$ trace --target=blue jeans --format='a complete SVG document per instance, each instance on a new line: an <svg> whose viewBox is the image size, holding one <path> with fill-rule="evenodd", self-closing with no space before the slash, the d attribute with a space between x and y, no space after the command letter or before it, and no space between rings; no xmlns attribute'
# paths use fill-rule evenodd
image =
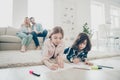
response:
<svg viewBox="0 0 120 80"><path fill-rule="evenodd" d="M43 37L43 41L44 41L46 36L47 36L48 31L47 30L43 30L43 32L38 34L37 33L33 31L31 34L33 35L33 39L36 47L38 47L40 45L39 42L38 38L36 37Z"/></svg>

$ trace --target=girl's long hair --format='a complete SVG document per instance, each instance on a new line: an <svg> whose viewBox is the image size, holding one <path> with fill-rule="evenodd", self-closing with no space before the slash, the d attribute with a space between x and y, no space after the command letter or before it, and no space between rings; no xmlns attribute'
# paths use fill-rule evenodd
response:
<svg viewBox="0 0 120 80"><path fill-rule="evenodd" d="M50 33L49 37L50 39L52 35L57 33L61 33L62 35L62 39L64 36L64 32L62 28L58 26L57 26L53 28L51 33Z"/></svg>
<svg viewBox="0 0 120 80"><path fill-rule="evenodd" d="M72 46L72 48L79 51L79 47L78 49L79 44L83 43L86 39L87 41L86 47L83 49L86 53L87 52L91 50L91 43L89 37L86 33L80 33L77 37Z"/></svg>
<svg viewBox="0 0 120 80"><path fill-rule="evenodd" d="M24 25L27 27L31 27L30 21L28 24L27 19L29 20L29 17L25 17L24 21Z"/></svg>

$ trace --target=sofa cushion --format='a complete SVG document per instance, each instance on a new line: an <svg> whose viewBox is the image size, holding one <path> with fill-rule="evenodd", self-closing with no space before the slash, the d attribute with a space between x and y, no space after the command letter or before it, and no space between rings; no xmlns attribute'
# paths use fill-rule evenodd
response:
<svg viewBox="0 0 120 80"><path fill-rule="evenodd" d="M6 31L6 28L0 28L0 35L5 35Z"/></svg>
<svg viewBox="0 0 120 80"><path fill-rule="evenodd" d="M1 43L0 41L0 51L15 50L20 50L21 46L21 44L19 43L15 43L11 42L7 43L9 42L5 42Z"/></svg>
<svg viewBox="0 0 120 80"><path fill-rule="evenodd" d="M4 42L2 43L7 42L12 42L17 43L21 42L21 39L16 36L8 35L0 35L0 42Z"/></svg>
<svg viewBox="0 0 120 80"><path fill-rule="evenodd" d="M14 35L15 37L16 33L20 30L12 27L8 27L6 31L6 35Z"/></svg>

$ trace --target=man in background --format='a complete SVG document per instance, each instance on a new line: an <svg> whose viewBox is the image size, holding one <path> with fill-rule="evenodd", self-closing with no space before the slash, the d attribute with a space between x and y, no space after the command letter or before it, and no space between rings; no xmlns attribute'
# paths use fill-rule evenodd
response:
<svg viewBox="0 0 120 80"><path fill-rule="evenodd" d="M32 17L31 16L30 21L32 24L32 30L31 34L33 35L33 39L37 50L41 49L40 48L40 44L39 41L37 37L43 37L43 43L45 39L45 38L47 35L48 31L47 30L43 30L42 25L40 23L36 23L34 17Z"/></svg>

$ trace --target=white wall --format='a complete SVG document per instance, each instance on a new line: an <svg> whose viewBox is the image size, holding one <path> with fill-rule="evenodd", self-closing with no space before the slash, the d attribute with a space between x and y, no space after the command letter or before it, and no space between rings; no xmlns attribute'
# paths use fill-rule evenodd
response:
<svg viewBox="0 0 120 80"><path fill-rule="evenodd" d="M82 27L85 22L87 22L90 26L90 0L54 0L54 25L58 25L63 27L65 35L64 40L65 38L65 43L67 44L65 44L67 47L71 45L72 42L73 44L73 41L80 32L82 32Z"/></svg>
<svg viewBox="0 0 120 80"><path fill-rule="evenodd" d="M61 22L62 10L61 6L62 8L62 1L64 0L54 0L54 26L57 25L61 26L62 23Z"/></svg>
<svg viewBox="0 0 120 80"><path fill-rule="evenodd" d="M54 7L55 7L54 14L55 16L54 17L55 25L59 25L63 27L65 33L65 37L67 37L67 39L70 39L78 35L78 32L79 34L82 30L82 27L85 22L87 22L90 26L90 0L55 0ZM69 9L73 8L72 9L72 10Z"/></svg>
<svg viewBox="0 0 120 80"><path fill-rule="evenodd" d="M90 27L91 23L90 25L90 0L78 0L77 3L77 26L82 32L82 27L85 22L87 22L89 27Z"/></svg>
<svg viewBox="0 0 120 80"><path fill-rule="evenodd" d="M90 19L90 6L91 0L54 0L54 17L53 15L54 21L54 26L59 25L64 27L65 29L66 27L65 31L72 31L72 33L77 34L81 31L82 31L82 27L85 22L86 22L90 25L89 26L91 25L90 22L91 24ZM13 0L13 26L17 27L20 26L21 22L22 23L24 19L24 17L28 16L28 0ZM120 6L120 1L118 0L119 1L115 0L96 0L94 1L99 1L104 3L105 5L105 13L106 23L110 23L110 18L109 14L110 16L109 12L110 4L118 6ZM65 7L66 8L74 8L74 10L70 11L66 11ZM64 14L67 14L68 16L69 17L65 17ZM75 16L72 18L70 18L70 16ZM73 29L74 27L74 31L70 29ZM71 23L74 22L74 24Z"/></svg>
<svg viewBox="0 0 120 80"><path fill-rule="evenodd" d="M68 34L74 33L74 32L73 28L74 30L76 26L76 4L75 0L56 0L54 4L55 4L54 8L55 7L54 11L56 12L54 12L55 16L54 17L55 25L58 25L63 27L65 34L66 38L68 35L72 37L72 36Z"/></svg>
<svg viewBox="0 0 120 80"><path fill-rule="evenodd" d="M12 0L0 0L0 27L7 27L12 25L12 12L13 8L12 10L13 2Z"/></svg>
<svg viewBox="0 0 120 80"><path fill-rule="evenodd" d="M35 21L42 24L43 28L49 29L53 27L54 22L53 18L54 20L54 0L28 0L28 16L31 17L35 17Z"/></svg>
<svg viewBox="0 0 120 80"><path fill-rule="evenodd" d="M23 22L25 17L27 17L28 13L27 15L28 10L27 6L28 8L28 4L27 0L13 0L13 27L19 27Z"/></svg>

